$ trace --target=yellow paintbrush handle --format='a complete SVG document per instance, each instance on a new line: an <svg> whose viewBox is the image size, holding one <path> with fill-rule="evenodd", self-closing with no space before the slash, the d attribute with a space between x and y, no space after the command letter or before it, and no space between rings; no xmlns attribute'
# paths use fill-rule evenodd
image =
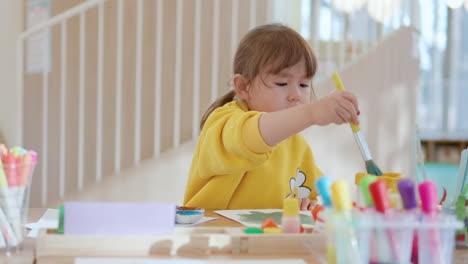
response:
<svg viewBox="0 0 468 264"><path fill-rule="evenodd" d="M337 72L334 72L332 75L333 79L338 90L343 91L345 91L345 89L339 76ZM353 124L355 123L349 122L350 126L352 129L353 133L360 131L360 126L358 125Z"/></svg>

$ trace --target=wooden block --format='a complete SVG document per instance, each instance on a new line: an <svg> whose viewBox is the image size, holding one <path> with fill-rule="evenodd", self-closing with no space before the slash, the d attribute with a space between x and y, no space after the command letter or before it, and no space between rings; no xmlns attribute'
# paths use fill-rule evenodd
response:
<svg viewBox="0 0 468 264"><path fill-rule="evenodd" d="M253 255L304 254L313 254L317 252L321 254L325 251L325 234L315 233L291 234L247 234L243 232L243 228L224 228L196 227L186 228L176 228L174 235L168 236L77 236L59 235L53 230L41 230L36 243L36 258L75 256L100 257L98 256L127 257L172 256L195 257L226 255Z"/></svg>

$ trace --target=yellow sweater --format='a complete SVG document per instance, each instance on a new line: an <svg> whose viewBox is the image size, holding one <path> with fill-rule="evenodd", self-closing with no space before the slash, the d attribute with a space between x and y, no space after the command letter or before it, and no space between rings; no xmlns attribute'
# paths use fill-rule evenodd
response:
<svg viewBox="0 0 468 264"><path fill-rule="evenodd" d="M315 164L311 150L304 138L297 134L272 147L266 144L260 133L258 125L261 112L249 111L245 105L238 101L233 101L213 111L206 122L199 138L192 162L184 200L184 206L194 206L209 209L247 209L282 208L283 200L287 197L306 198L314 199L317 194L313 185L316 179L322 174Z"/></svg>

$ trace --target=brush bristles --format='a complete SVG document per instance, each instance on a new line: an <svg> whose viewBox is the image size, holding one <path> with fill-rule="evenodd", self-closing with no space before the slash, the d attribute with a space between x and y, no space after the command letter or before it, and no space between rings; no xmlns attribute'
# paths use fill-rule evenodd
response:
<svg viewBox="0 0 468 264"><path fill-rule="evenodd" d="M380 170L373 160L369 160L365 162L367 173L377 176L381 176L382 174L381 170Z"/></svg>

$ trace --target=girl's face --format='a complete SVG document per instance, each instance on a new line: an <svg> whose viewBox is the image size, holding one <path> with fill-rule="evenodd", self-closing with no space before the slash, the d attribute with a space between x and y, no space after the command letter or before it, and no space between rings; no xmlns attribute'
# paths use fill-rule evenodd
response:
<svg viewBox="0 0 468 264"><path fill-rule="evenodd" d="M310 102L311 90L312 89L311 78L306 78L306 69L305 60L301 59L298 63L288 68L284 69L277 74L269 73L266 71L262 71L248 86L248 98L244 101L246 101L250 110L265 112L273 112L289 108L301 104L305 104Z"/></svg>

